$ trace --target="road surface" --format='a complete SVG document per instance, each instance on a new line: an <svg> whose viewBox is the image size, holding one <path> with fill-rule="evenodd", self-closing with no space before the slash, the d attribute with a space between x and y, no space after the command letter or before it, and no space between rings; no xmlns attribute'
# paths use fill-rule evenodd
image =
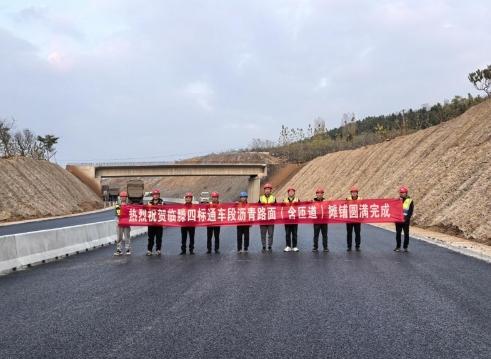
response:
<svg viewBox="0 0 491 359"><path fill-rule="evenodd" d="M179 256L179 229L165 229L164 234L164 257L144 257L146 239L135 240L132 257L112 257L113 248L107 247L0 277L0 358L309 358L491 358L491 265L423 242L412 240L409 253L394 253L393 233L372 226L362 226L362 251L346 253L343 225L329 226L331 253L311 253L312 226L304 225L299 228L301 253L283 253L283 226L277 226L273 254L261 254L257 227L252 230L252 243L249 254L235 254L235 228L222 228L221 255L206 255L204 228L197 231L196 256Z"/></svg>
<svg viewBox="0 0 491 359"><path fill-rule="evenodd" d="M114 208L108 208L107 210L93 213L76 215L71 217L47 219L36 221L29 221L27 222L0 226L0 236L7 235L43 230L86 224L115 219L115 213Z"/></svg>

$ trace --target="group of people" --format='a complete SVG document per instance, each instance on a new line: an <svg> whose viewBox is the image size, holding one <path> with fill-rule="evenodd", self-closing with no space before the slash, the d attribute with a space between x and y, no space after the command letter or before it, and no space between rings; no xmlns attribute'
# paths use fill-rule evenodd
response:
<svg viewBox="0 0 491 359"><path fill-rule="evenodd" d="M399 190L400 199L403 207L404 221L395 223L396 233L396 246L393 251L400 252L402 232L404 232L404 240L401 247L404 252L408 252L410 222L414 209L414 203L406 186L402 186ZM163 226L148 226L148 242L146 256L152 256L155 244L156 255L161 256L162 246ZM118 225L115 257L123 254L122 244L125 243L125 255L131 255L130 226ZM190 255L194 255L195 231L195 226L182 226L181 231L181 255L186 255L188 250ZM328 223L313 224L314 233L312 251L319 252L319 238L322 234L322 248L324 252L329 252L328 243ZM285 237L286 245L283 252L298 252L298 224L285 224ZM355 250L360 252L361 242L361 223L346 223L346 233L347 251L352 251L353 231L355 235ZM212 248L216 254L220 253L220 226L207 226L207 253L212 254ZM237 253L248 253L250 234L250 225L238 225L237 230ZM274 225L270 224L260 225L260 233L263 253L272 251L274 231ZM259 203L264 205L278 203L272 192L273 187L270 183L266 183L263 188L263 193L259 199ZM288 188L284 203L290 203L300 202L294 188ZM160 197L160 190L152 190L152 198L147 205L162 205L163 201ZM354 186L350 189L350 194L345 200L352 201L361 200L358 187ZM122 204L128 203L127 193L123 191L120 195L120 201L116 208L116 214L119 218ZM245 206L248 202L248 192L240 192L238 206ZM313 201L320 202L325 201L323 188L318 188ZM184 197L185 201L184 206L193 206L193 193L187 192ZM219 206L219 196L218 192L212 192L210 206Z"/></svg>

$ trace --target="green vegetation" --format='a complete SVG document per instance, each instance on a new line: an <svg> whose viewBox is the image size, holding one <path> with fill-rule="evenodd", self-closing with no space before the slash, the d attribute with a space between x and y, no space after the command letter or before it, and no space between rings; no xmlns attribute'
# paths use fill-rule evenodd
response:
<svg viewBox="0 0 491 359"><path fill-rule="evenodd" d="M261 139L254 139L248 150L261 152L267 151L274 155L285 159L291 162L304 162L328 153L344 150L348 150L385 141L401 135L407 134L445 122L460 115L473 106L485 100L486 98L476 97L468 93L467 97L456 96L451 100L431 106L424 105L419 109L410 109L387 115L365 117L363 120L357 120L353 114L344 114L341 123L340 127L327 130L323 119L316 119L313 125L309 125L307 129L282 127L277 142Z"/></svg>
<svg viewBox="0 0 491 359"><path fill-rule="evenodd" d="M56 154L55 145L58 143L59 137L48 134L44 136L36 136L31 130L27 129L20 131L15 131L15 121L9 121L0 119L0 158L8 158L16 156L31 157L29 158L49 160Z"/></svg>

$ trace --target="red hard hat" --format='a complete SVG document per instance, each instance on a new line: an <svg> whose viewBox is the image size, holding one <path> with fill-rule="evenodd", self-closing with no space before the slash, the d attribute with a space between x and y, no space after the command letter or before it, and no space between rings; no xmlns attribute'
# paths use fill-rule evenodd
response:
<svg viewBox="0 0 491 359"><path fill-rule="evenodd" d="M266 189L267 188L272 189L272 184L270 183L266 183L263 188Z"/></svg>
<svg viewBox="0 0 491 359"><path fill-rule="evenodd" d="M408 187L406 186L401 186L399 192L402 193L408 193Z"/></svg>
<svg viewBox="0 0 491 359"><path fill-rule="evenodd" d="M152 195L157 194L161 195L160 194L160 190L159 189L156 189L152 190Z"/></svg>
<svg viewBox="0 0 491 359"><path fill-rule="evenodd" d="M211 197L219 197L219 193L217 192L212 192L211 195Z"/></svg>
<svg viewBox="0 0 491 359"><path fill-rule="evenodd" d="M289 187L287 191L288 192L292 191L296 192L296 191L293 187Z"/></svg>
<svg viewBox="0 0 491 359"><path fill-rule="evenodd" d="M317 188L316 191L316 193L324 193L324 189L321 188Z"/></svg>
<svg viewBox="0 0 491 359"><path fill-rule="evenodd" d="M185 195L185 197L193 197L193 193L191 192L186 192Z"/></svg>
<svg viewBox="0 0 491 359"><path fill-rule="evenodd" d="M350 192L359 192L359 190L357 186L352 186L350 190Z"/></svg>
<svg viewBox="0 0 491 359"><path fill-rule="evenodd" d="M120 193L120 197L128 197L128 195L126 191L121 191Z"/></svg>

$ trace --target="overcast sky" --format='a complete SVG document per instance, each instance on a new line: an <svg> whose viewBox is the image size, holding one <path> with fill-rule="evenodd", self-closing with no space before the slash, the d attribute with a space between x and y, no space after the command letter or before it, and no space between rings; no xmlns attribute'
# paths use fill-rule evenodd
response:
<svg viewBox="0 0 491 359"><path fill-rule="evenodd" d="M465 1L372 1L326 0L320 1L280 0L214 1L47 0L43 1L0 0L0 118L15 118L18 128L32 128L37 134L53 133L60 136L57 161L168 160L247 146L254 137L277 139L282 124L292 127L305 127L317 117L324 118L328 127L338 126L344 112L354 112L358 118L388 113L475 92L467 79L467 73L491 63L491 44L490 37L491 3L487 0Z"/></svg>

